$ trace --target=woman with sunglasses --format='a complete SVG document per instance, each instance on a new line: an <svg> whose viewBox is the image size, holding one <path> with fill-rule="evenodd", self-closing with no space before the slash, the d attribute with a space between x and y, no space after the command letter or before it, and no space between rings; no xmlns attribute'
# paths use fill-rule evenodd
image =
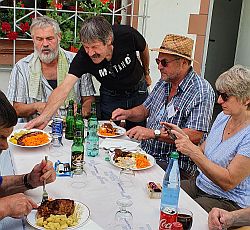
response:
<svg viewBox="0 0 250 230"><path fill-rule="evenodd" d="M196 146L189 140L184 132L175 125L168 123L163 124L172 128L171 132L178 138L174 141L178 151L190 157L198 167L200 172L196 179L192 180L183 180L180 186L208 212L214 207L220 208L229 211L245 208L250 206L250 70L242 66L237 65L220 75L215 84L216 88L219 92L218 102L222 107L223 111L217 117L205 142L200 146Z"/></svg>

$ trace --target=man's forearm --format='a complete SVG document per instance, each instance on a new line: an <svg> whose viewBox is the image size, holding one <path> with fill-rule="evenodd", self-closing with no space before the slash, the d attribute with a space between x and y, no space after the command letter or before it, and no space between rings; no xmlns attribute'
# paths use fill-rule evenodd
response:
<svg viewBox="0 0 250 230"><path fill-rule="evenodd" d="M32 115L37 113L36 104L37 103L24 104L26 103L13 102L13 106L15 109L18 117L27 117L32 116Z"/></svg>
<svg viewBox="0 0 250 230"><path fill-rule="evenodd" d="M93 96L82 96L82 113L84 117L88 117L90 115L91 111L91 106L92 102L96 101L95 100L95 97Z"/></svg>
<svg viewBox="0 0 250 230"><path fill-rule="evenodd" d="M242 209L235 211L232 212L232 214L234 217L234 221L233 226L243 226L250 225L250 207L248 208Z"/></svg>
<svg viewBox="0 0 250 230"><path fill-rule="evenodd" d="M129 120L133 122L139 122L145 120L148 116L149 112L148 111L143 105L140 105L138 106L128 110L129 114L128 115L127 120Z"/></svg>
<svg viewBox="0 0 250 230"><path fill-rule="evenodd" d="M0 188L0 197L4 197L5 196L14 194L19 192L23 192L27 190L27 189L24 184L24 180L23 179L24 175L15 175L13 176L3 176L3 180L1 185Z"/></svg>
<svg viewBox="0 0 250 230"><path fill-rule="evenodd" d="M150 60L149 55L148 45L147 44L143 52L140 52L140 57L144 71L145 76L146 75L149 75L149 58Z"/></svg>

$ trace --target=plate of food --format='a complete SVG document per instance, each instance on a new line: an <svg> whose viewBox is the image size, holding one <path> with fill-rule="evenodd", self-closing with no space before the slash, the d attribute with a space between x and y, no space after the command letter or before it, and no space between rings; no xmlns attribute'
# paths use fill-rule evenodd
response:
<svg viewBox="0 0 250 230"><path fill-rule="evenodd" d="M97 136L104 137L118 137L124 135L126 133L126 129L122 128L123 127L112 125L113 124L106 122L108 123L105 123L101 124L99 128L97 134L99 135Z"/></svg>
<svg viewBox="0 0 250 230"><path fill-rule="evenodd" d="M32 226L37 229L45 230L46 229L66 229L70 230L73 229L77 229L86 223L90 216L90 211L88 207L84 204L80 202L68 199L54 199L56 200L47 201L43 202L38 208L37 210L32 210L27 216L27 222Z"/></svg>
<svg viewBox="0 0 250 230"><path fill-rule="evenodd" d="M8 142L13 145L21 147L26 147L30 148L31 147L38 147L46 145L51 142L51 137L49 134L42 130L36 129L29 129L31 130L24 129L14 130L13 132L8 139Z"/></svg>
<svg viewBox="0 0 250 230"><path fill-rule="evenodd" d="M140 171L138 170L143 170L151 168L155 164L155 160L154 157L146 153L142 150L138 151L124 151L120 149L115 149L113 153L114 154L111 154L110 162L114 165L120 168L128 168L130 169Z"/></svg>

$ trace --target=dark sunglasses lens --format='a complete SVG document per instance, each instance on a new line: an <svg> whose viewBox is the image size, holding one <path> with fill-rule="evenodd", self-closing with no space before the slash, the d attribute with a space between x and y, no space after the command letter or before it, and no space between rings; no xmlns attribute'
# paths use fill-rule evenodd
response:
<svg viewBox="0 0 250 230"><path fill-rule="evenodd" d="M217 90L218 98L220 95L223 101L227 101L229 96L225 93L222 93L218 91Z"/></svg>
<svg viewBox="0 0 250 230"><path fill-rule="evenodd" d="M158 66L161 62L161 65L164 67L166 67L168 63L165 59L159 60L161 59L156 58L156 62Z"/></svg>

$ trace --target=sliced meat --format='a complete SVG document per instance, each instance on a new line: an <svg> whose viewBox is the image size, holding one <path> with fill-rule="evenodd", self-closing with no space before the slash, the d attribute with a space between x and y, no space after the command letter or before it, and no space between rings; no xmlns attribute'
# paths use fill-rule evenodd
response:
<svg viewBox="0 0 250 230"><path fill-rule="evenodd" d="M75 205L73 200L67 199L57 199L50 201L46 201L41 204L38 208L38 218L43 217L46 219L47 218L52 214L55 215L66 215L67 217L73 214L75 209Z"/></svg>

